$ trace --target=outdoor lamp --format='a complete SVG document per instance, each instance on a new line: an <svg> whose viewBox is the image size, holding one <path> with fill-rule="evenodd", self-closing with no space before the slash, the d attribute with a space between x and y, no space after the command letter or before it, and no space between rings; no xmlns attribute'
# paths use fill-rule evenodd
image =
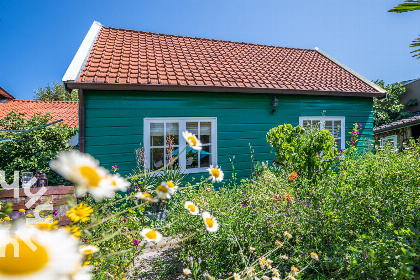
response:
<svg viewBox="0 0 420 280"><path fill-rule="evenodd" d="M277 112L276 111L276 107L278 106L279 101L275 96L271 101L271 102L273 106L272 114L273 113Z"/></svg>

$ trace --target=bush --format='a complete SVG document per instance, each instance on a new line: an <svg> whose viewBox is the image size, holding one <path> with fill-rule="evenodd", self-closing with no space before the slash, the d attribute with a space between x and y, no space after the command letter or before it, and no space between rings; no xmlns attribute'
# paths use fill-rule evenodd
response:
<svg viewBox="0 0 420 280"><path fill-rule="evenodd" d="M68 150L73 148L68 144L69 139L77 133L78 128L71 128L64 124L59 123L18 136L17 138L12 136L18 133L9 130L27 130L50 123L53 117L49 114L45 115L36 115L28 120L23 120L25 115L12 110L4 119L0 119L0 127L4 130L10 131L0 131L0 138L7 137L18 141L13 141L0 143L0 170L6 171L6 181L10 183L13 181L13 171L29 171L34 172L37 170L44 170L49 180L49 185L68 185L69 183L56 173L50 170L49 165L49 161L57 157L57 153L64 150Z"/></svg>
<svg viewBox="0 0 420 280"><path fill-rule="evenodd" d="M283 169L277 177L267 167L260 177L245 180L239 185L226 186L217 191L211 186L204 186L197 190L182 190L177 198L180 202L189 201L197 203L201 210L217 209L214 213L221 225L217 234L211 234L198 230L202 223L182 210L182 202L171 208L171 214L184 222L173 224L167 233L179 236L192 236L185 241L180 259L188 266L187 258L201 259L200 270L220 278L241 271L275 246L276 240L283 242L283 247L272 254L273 266L278 268L285 275L293 264L300 269L307 267L301 274L304 279L417 279L420 275L420 248L419 244L420 206L420 191L418 187L420 175L420 146L414 143L401 154L386 150L375 153L369 151L353 156L349 154L334 162L338 165L336 171L331 169L315 181L302 176L289 178L294 169ZM311 252L317 252L320 261L309 261ZM286 230L293 236L290 240L284 236ZM250 247L256 247L255 253L250 253ZM259 277L263 274L272 276L266 271L260 272Z"/></svg>

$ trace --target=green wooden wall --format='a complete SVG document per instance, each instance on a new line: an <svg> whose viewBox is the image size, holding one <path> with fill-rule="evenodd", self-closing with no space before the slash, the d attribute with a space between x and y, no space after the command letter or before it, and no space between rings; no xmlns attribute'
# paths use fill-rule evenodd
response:
<svg viewBox="0 0 420 280"><path fill-rule="evenodd" d="M361 139L373 139L373 103L372 98L349 97L333 97L298 95L276 95L279 102L276 113L272 114L271 95L212 93L177 92L105 91L92 91L84 90L85 112L85 152L89 153L99 160L102 166L109 169L112 165L117 164L122 174L127 174L136 166L134 151L143 141L143 117L217 117L218 144L218 163L227 174L228 179L232 170L232 161L239 178L248 176L251 171L251 157L249 144L253 148L256 161L272 161L274 156L269 154L271 149L265 139L268 130L283 123L298 125L300 116L321 116L323 111L325 116L345 116L347 141L354 122L358 122L363 124ZM364 145L361 141L360 146Z"/></svg>

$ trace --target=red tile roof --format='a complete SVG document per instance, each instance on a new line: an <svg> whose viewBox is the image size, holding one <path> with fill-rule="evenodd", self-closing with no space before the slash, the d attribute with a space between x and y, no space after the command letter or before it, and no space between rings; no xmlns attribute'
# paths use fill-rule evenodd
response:
<svg viewBox="0 0 420 280"><path fill-rule="evenodd" d="M14 97L9 93L1 87L0 88L0 99L4 99L2 98L9 99L15 99L15 97Z"/></svg>
<svg viewBox="0 0 420 280"><path fill-rule="evenodd" d="M130 30L102 27L94 43L82 72L78 80L79 83L141 85L168 85L207 86L245 88L341 92L376 93L380 92L361 79L316 50L290 48L208 39L196 38Z"/></svg>
<svg viewBox="0 0 420 280"><path fill-rule="evenodd" d="M18 100L14 99L0 105L0 119L5 117L9 113L13 110L16 110L20 113L25 113L25 119L29 119L36 114L45 114L49 112L53 117L52 121L63 119L62 123L66 124L71 127L78 127L78 101L44 101L22 100Z"/></svg>

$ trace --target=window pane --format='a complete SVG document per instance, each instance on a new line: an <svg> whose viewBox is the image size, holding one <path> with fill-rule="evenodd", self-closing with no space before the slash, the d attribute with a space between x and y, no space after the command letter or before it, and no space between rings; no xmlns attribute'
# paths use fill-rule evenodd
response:
<svg viewBox="0 0 420 280"><path fill-rule="evenodd" d="M315 127L320 128L320 124L321 124L319 120L313 120L312 122L312 126Z"/></svg>
<svg viewBox="0 0 420 280"><path fill-rule="evenodd" d="M163 167L164 165L164 148L152 148L150 153L151 153L150 157L151 159L150 163L151 162L150 166L151 170L156 170Z"/></svg>
<svg viewBox="0 0 420 280"><path fill-rule="evenodd" d="M334 121L334 137L340 137L341 135L341 131L340 133L341 127L341 121Z"/></svg>
<svg viewBox="0 0 420 280"><path fill-rule="evenodd" d="M311 122L308 120L303 120L303 127L305 128L309 126L310 126Z"/></svg>
<svg viewBox="0 0 420 280"><path fill-rule="evenodd" d="M186 125L186 130L190 132L196 136L198 137L199 136L198 133L198 122L187 122Z"/></svg>
<svg viewBox="0 0 420 280"><path fill-rule="evenodd" d="M330 132L332 134L333 132L332 121L325 121L325 126L324 128Z"/></svg>
<svg viewBox="0 0 420 280"><path fill-rule="evenodd" d="M164 124L162 123L151 123L150 126L150 132L151 142L151 146L163 146L164 144Z"/></svg>
<svg viewBox="0 0 420 280"><path fill-rule="evenodd" d="M166 136L167 138L166 145L179 145L179 127L178 123L166 123Z"/></svg>
<svg viewBox="0 0 420 280"><path fill-rule="evenodd" d="M212 142L211 141L211 122L200 122L200 139L203 144Z"/></svg>
<svg viewBox="0 0 420 280"><path fill-rule="evenodd" d="M187 169L196 168L198 167L198 151L193 149L189 147L188 147L186 151L186 167Z"/></svg>
<svg viewBox="0 0 420 280"><path fill-rule="evenodd" d="M341 139L336 139L335 142L336 142L338 151L341 151L342 147L341 149Z"/></svg>
<svg viewBox="0 0 420 280"><path fill-rule="evenodd" d="M211 162L211 147L209 146L203 146L201 151L200 152L200 167L209 167L209 166Z"/></svg>

